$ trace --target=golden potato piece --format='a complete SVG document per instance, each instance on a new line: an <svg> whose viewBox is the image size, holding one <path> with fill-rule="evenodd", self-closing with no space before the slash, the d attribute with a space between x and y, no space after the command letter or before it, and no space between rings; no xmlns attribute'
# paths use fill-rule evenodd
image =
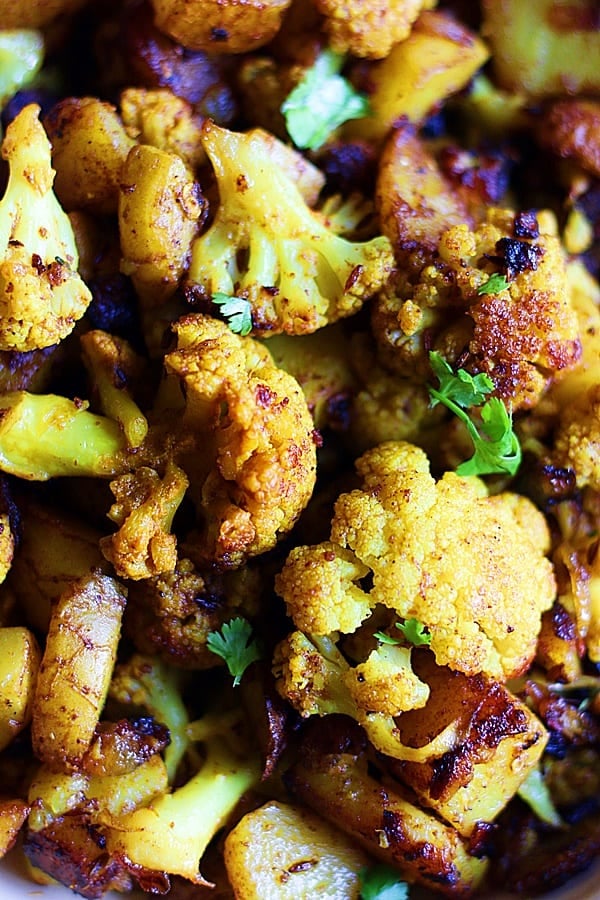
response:
<svg viewBox="0 0 600 900"><path fill-rule="evenodd" d="M279 29L283 16L292 0L198 0L192 4L187 0L152 0L156 26L188 49L217 53L240 53L250 51L263 45L273 38Z"/></svg>
<svg viewBox="0 0 600 900"><path fill-rule="evenodd" d="M483 0L483 34L488 38L492 49L494 73L501 86L517 92L522 91L534 96L543 96L588 93L597 94L600 90L600 69L598 65L600 46L596 0L575 0L569 3L544 0Z"/></svg>
<svg viewBox="0 0 600 900"><path fill-rule="evenodd" d="M84 755L90 744L107 694L115 660L126 596L124 588L110 576L95 573L72 584L60 597L53 611L35 693L32 726L32 742L35 753L44 763L58 771L70 771Z"/></svg>
<svg viewBox="0 0 600 900"><path fill-rule="evenodd" d="M2 798L0 801L0 859L2 859L13 846L17 838L18 834L28 815L30 807L21 799L16 799Z"/></svg>
<svg viewBox="0 0 600 900"><path fill-rule="evenodd" d="M434 158L418 135L414 126L408 124L393 131L386 142L381 155L376 191L376 201L378 206L382 231L389 239L397 252L405 249L409 251L420 245L431 251L435 251L442 235L448 228L472 221L465 204L460 196L443 175Z"/></svg>
<svg viewBox="0 0 600 900"><path fill-rule="evenodd" d="M425 11L416 22L408 38L396 44L386 58L374 64L370 70L368 95L371 108L370 116L349 123L345 128L349 135L380 141L403 115L413 122L419 122L438 104L467 85L474 74L486 61L489 55L487 47L476 34L442 13Z"/></svg>
<svg viewBox="0 0 600 900"><path fill-rule="evenodd" d="M0 628L0 750L5 748L19 732L30 723L35 686L40 660L40 651L35 637L28 629L19 626Z"/></svg>
<svg viewBox="0 0 600 900"><path fill-rule="evenodd" d="M52 144L52 160L56 173L54 188L61 203L67 211L82 209L87 209L98 215L114 214L117 210L121 172L129 151L135 142L126 132L122 122L113 106L93 97L68 97L56 104L45 118L43 123Z"/></svg>
<svg viewBox="0 0 600 900"><path fill-rule="evenodd" d="M561 99L551 104L541 117L540 125L535 134L542 144L561 157L573 160L595 176L600 178L600 102L591 100Z"/></svg>
<svg viewBox="0 0 600 900"><path fill-rule="evenodd" d="M141 300L147 305L160 305L174 293L187 266L193 239L196 235L204 207L199 187L179 156L148 145L134 146L127 157L122 173L118 208L121 245L123 254L122 271L131 278Z"/></svg>
<svg viewBox="0 0 600 900"><path fill-rule="evenodd" d="M360 895L359 871L367 865L367 857L353 842L322 818L310 811L296 806L272 801L244 816L226 838L224 854L226 869L237 900L312 900L317 897L326 897L330 900L354 900Z"/></svg>

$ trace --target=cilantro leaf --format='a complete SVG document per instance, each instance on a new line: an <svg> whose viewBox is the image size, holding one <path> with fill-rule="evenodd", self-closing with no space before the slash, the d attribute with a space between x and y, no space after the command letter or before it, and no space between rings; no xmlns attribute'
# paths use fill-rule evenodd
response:
<svg viewBox="0 0 600 900"><path fill-rule="evenodd" d="M305 149L316 150L324 144L331 133L344 122L365 116L369 111L368 100L356 91L346 79L339 74L344 61L344 56L331 50L325 50L317 58L314 64L287 97L281 107L281 111L285 118L288 133L297 147Z"/></svg>
<svg viewBox="0 0 600 900"><path fill-rule="evenodd" d="M425 625L415 618L410 618L403 622L399 622L395 623L395 627L402 632L403 637L417 647L431 644L431 635L426 629ZM381 632L375 632L374 636L382 643L392 645L398 645L402 640Z"/></svg>
<svg viewBox="0 0 600 900"><path fill-rule="evenodd" d="M477 294L481 295L488 294L496 294L508 288L509 284L504 274L498 273L494 273L489 277L488 281L481 285L477 290Z"/></svg>
<svg viewBox="0 0 600 900"><path fill-rule="evenodd" d="M487 374L472 376L461 368L455 373L439 353L432 351L429 355L432 368L440 384L438 388L428 386L432 407L440 402L458 417L465 425L473 443L474 453L472 457L455 468L458 475L479 475L505 473L514 475L519 467L522 455L518 438L512 427L512 416L499 398L492 397L484 403L485 395L493 389L493 383ZM479 407L480 431L465 409L471 407Z"/></svg>
<svg viewBox="0 0 600 900"><path fill-rule="evenodd" d="M481 430L485 436L483 439L475 430L476 437L470 432L475 448L473 457L457 466L456 473L462 475L475 475L501 473L515 474L521 462L521 448L517 437L512 428L512 417L508 412L503 402L498 398L491 398L481 409Z"/></svg>
<svg viewBox="0 0 600 900"><path fill-rule="evenodd" d="M398 871L389 866L382 864L377 864L371 867L362 869L359 874L361 889L360 900L407 900L408 896L409 885L402 880Z"/></svg>
<svg viewBox="0 0 600 900"><path fill-rule="evenodd" d="M243 336L249 334L252 329L251 304L247 299L216 292L213 296L212 301L219 306L222 313L228 320L228 325L231 331L239 334Z"/></svg>
<svg viewBox="0 0 600 900"><path fill-rule="evenodd" d="M239 685L242 676L249 665L260 658L261 654L256 640L250 640L252 633L252 628L248 621L240 616L223 625L221 631L211 631L207 638L207 645L210 651L224 659L230 673L234 677L233 686Z"/></svg>
<svg viewBox="0 0 600 900"><path fill-rule="evenodd" d="M398 622L395 627L400 630L406 639L416 647L431 644L431 634L425 630L426 626L415 618L409 618L403 623Z"/></svg>
<svg viewBox="0 0 600 900"><path fill-rule="evenodd" d="M474 376L460 368L456 373L438 351L431 351L429 355L430 365L440 384L439 389L430 388L430 394L432 398L432 407L441 402L447 405L446 401L450 400L465 409L473 406L477 406L484 402L485 396L493 390L494 386L492 379L484 372Z"/></svg>

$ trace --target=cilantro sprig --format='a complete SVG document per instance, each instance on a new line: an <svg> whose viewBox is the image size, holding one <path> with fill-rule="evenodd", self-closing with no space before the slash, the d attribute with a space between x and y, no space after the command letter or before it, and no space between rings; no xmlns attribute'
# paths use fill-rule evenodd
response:
<svg viewBox="0 0 600 900"><path fill-rule="evenodd" d="M399 872L391 867L384 864L377 864L370 867L361 869L359 873L360 885L360 894L361 900L408 900L409 885L401 879Z"/></svg>
<svg viewBox="0 0 600 900"><path fill-rule="evenodd" d="M281 111L284 116L288 133L296 146L303 149L316 150L324 144L331 133L344 122L366 116L370 110L367 98L355 91L353 87L340 73L345 57L331 50L325 50L317 58L314 64L291 92L281 106Z"/></svg>
<svg viewBox="0 0 600 900"><path fill-rule="evenodd" d="M441 402L464 423L474 445L474 453L472 457L455 468L458 475L480 475L506 473L514 476L519 467L522 456L519 440L512 427L512 416L500 398L494 397L486 400L486 395L492 391L494 386L488 375L483 373L473 376L461 368L455 373L445 359L436 350L429 353L431 367L439 382L439 387L428 386L432 407ZM479 427L472 419L466 410L474 407L478 409Z"/></svg>
<svg viewBox="0 0 600 900"><path fill-rule="evenodd" d="M229 623L224 623L220 632L216 631L210 632L207 638L207 645L210 651L219 656L224 660L233 679L233 685L238 686L245 671L251 663L261 658L261 653L257 642L252 638L252 627L248 621L241 617L233 618Z"/></svg>
<svg viewBox="0 0 600 900"><path fill-rule="evenodd" d="M219 306L222 314L228 321L228 326L232 332L245 336L250 333L252 329L251 306L250 302L246 299L228 295L220 292L213 293L212 301Z"/></svg>
<svg viewBox="0 0 600 900"><path fill-rule="evenodd" d="M416 647L430 645L431 641L431 635L426 629L425 625L415 618L409 618L404 622L399 622L395 623L395 627L402 633L403 637ZM400 643L402 639L380 632L376 632L374 636L382 643L396 645Z"/></svg>

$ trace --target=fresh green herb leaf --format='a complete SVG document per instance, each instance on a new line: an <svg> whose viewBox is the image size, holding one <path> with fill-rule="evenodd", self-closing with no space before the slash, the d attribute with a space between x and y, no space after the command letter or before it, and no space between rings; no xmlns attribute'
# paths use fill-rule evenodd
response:
<svg viewBox="0 0 600 900"><path fill-rule="evenodd" d="M217 291L213 296L212 301L219 306L223 315L228 319L228 325L231 331L243 336L249 334L252 329L251 307L250 302L246 299L228 295Z"/></svg>
<svg viewBox="0 0 600 900"><path fill-rule="evenodd" d="M233 686L239 685L242 676L249 665L262 657L257 642L251 639L252 627L245 618L238 617L223 625L221 631L211 631L207 638L207 645L210 651L224 659L230 673L234 677Z"/></svg>
<svg viewBox="0 0 600 900"><path fill-rule="evenodd" d="M525 780L520 786L517 793L522 800L527 803L538 818L545 823L558 828L564 823L555 807L547 785L540 770L536 768L531 771Z"/></svg>
<svg viewBox="0 0 600 900"><path fill-rule="evenodd" d="M479 286L476 292L480 295L489 294L496 294L508 288L509 284L505 276L500 273L495 273L490 276L487 282Z"/></svg>
<svg viewBox="0 0 600 900"><path fill-rule="evenodd" d="M314 64L287 97L281 107L286 123L287 131L297 147L305 149L316 150L324 144L331 133L344 122L365 116L369 113L369 105L367 99L358 93L346 79L339 74L344 61L344 56L326 49L316 60Z"/></svg>
<svg viewBox="0 0 600 900"><path fill-rule="evenodd" d="M415 618L410 618L403 622L399 622L395 623L395 627L402 632L403 638L417 647L431 644L431 634L426 630L426 626ZM374 635L381 643L392 645L398 645L402 640L389 635L383 632L375 632Z"/></svg>
<svg viewBox="0 0 600 900"><path fill-rule="evenodd" d="M493 389L493 381L485 374L473 376L461 369L455 373L439 353L431 352L429 356L433 371L440 383L439 389L429 386L432 407L441 402L464 423L471 438L475 451L472 457L458 466L456 472L461 475L480 475L506 473L514 476L519 467L522 456L519 440L512 427L512 417L501 400L493 397L484 403L485 395ZM472 407L478 407L480 422L479 429L465 410Z"/></svg>
<svg viewBox="0 0 600 900"><path fill-rule="evenodd" d="M506 473L514 476L519 467L522 455L518 438L512 427L512 417L508 412L503 402L498 398L491 398L481 409L481 427L484 437L480 435L471 421L469 430L475 449L473 457L459 465L456 469L458 475L476 475Z"/></svg>
<svg viewBox="0 0 600 900"><path fill-rule="evenodd" d="M438 351L431 351L429 355L430 365L440 384L438 389L429 388L433 407L440 401L446 405L448 400L465 409L482 404L485 399L485 395L490 393L494 387L492 379L484 372L474 376L463 369L459 369L456 373Z"/></svg>
<svg viewBox="0 0 600 900"><path fill-rule="evenodd" d="M426 626L415 618L409 618L404 623L396 622L396 628L400 630L406 639L416 647L431 644L431 634L425 630Z"/></svg>
<svg viewBox="0 0 600 900"><path fill-rule="evenodd" d="M381 643L391 645L397 645L401 643L401 639L395 637L379 631L374 633L374 637Z"/></svg>
<svg viewBox="0 0 600 900"><path fill-rule="evenodd" d="M399 872L391 867L383 864L377 864L371 867L362 869L359 873L360 883L360 894L361 900L408 900L409 885L401 879Z"/></svg>

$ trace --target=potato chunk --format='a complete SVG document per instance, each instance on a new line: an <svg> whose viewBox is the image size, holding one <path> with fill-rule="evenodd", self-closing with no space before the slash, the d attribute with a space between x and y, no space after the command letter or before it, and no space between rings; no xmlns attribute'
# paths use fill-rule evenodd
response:
<svg viewBox="0 0 600 900"><path fill-rule="evenodd" d="M330 900L352 900L359 897L359 872L367 863L367 858L345 835L314 813L306 809L273 801L246 815L229 834L225 843L225 865L237 900L312 900L316 897L326 897Z"/></svg>
<svg viewBox="0 0 600 900"><path fill-rule="evenodd" d="M36 689L32 726L32 741L35 753L46 764L58 771L70 771L82 758L91 743L107 693L114 664L126 596L124 588L112 577L96 573L71 584L59 599L53 611Z"/></svg>
<svg viewBox="0 0 600 900"><path fill-rule="evenodd" d="M12 740L30 721L36 680L40 658L40 652L34 635L25 627L0 627L0 749L4 749Z"/></svg>

